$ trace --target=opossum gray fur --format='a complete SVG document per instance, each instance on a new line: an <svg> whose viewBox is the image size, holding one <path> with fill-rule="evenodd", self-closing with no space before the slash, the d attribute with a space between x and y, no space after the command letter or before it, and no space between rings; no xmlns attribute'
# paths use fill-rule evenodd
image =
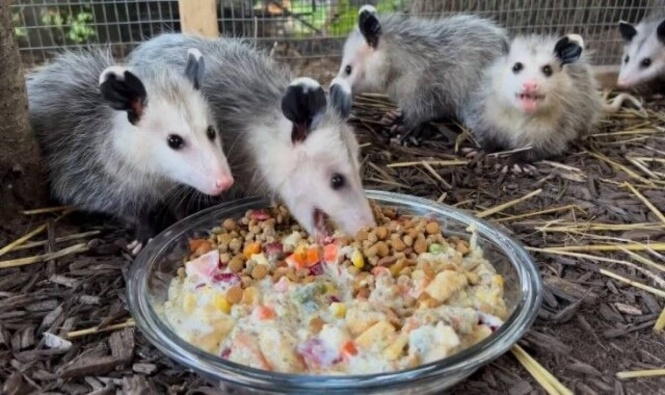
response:
<svg viewBox="0 0 665 395"><path fill-rule="evenodd" d="M624 21L619 22L619 31L624 41L624 49L617 84L620 88L634 88L654 82L661 84L665 83L665 1L661 0L656 2L651 11L637 26Z"/></svg>
<svg viewBox="0 0 665 395"><path fill-rule="evenodd" d="M366 92L385 93L401 108L403 129L407 132L428 121L446 118L459 118L461 110L468 105L471 92L476 89L485 66L501 55L509 43L505 30L489 20L470 15L459 15L447 18L431 19L407 18L399 14L377 15L374 7L367 5L360 9L358 26L348 37L344 46L343 57L337 79L349 81L354 95Z"/></svg>
<svg viewBox="0 0 665 395"><path fill-rule="evenodd" d="M108 214L126 220L137 227L137 240L143 243L157 231L149 219L152 210L164 203L182 186L191 186L210 196L218 194L233 185L233 178L223 152L216 124L205 99L198 88L204 73L204 64L199 51L184 49L176 55L182 59L182 67L176 69L158 65L128 68L116 64L108 48L61 53L52 63L34 75L27 82L30 121L44 156L54 197L63 203L74 205L85 211Z"/></svg>
<svg viewBox="0 0 665 395"><path fill-rule="evenodd" d="M587 61L582 38L576 34L558 38L551 36L529 35L514 37L507 54L499 58L486 70L479 88L473 97L472 104L464 115L465 124L472 129L485 152L519 149L531 146L530 150L519 152L512 157L516 162L530 162L561 154L566 150L568 143L594 128L602 115L603 105L591 67Z"/></svg>
<svg viewBox="0 0 665 395"><path fill-rule="evenodd" d="M327 100L320 85L311 79L303 78L293 80L288 72L280 68L264 53L253 49L239 38L208 39L188 35L171 33L161 35L138 46L130 55L129 64L147 65L157 61L181 67L184 61L177 55L185 48L192 47L199 49L205 57L207 74L202 86L218 123L224 126L223 137L232 171L237 181L225 198L253 195L270 196L286 204L298 222L311 234L323 235L324 213L347 233L353 234L363 227L375 224L360 178L359 147L351 128L345 121L350 107L344 103L349 100L348 87L336 86L332 101Z"/></svg>

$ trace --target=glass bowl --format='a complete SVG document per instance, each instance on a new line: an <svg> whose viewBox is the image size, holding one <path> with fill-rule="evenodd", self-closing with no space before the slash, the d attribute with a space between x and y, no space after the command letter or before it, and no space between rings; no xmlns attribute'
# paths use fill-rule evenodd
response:
<svg viewBox="0 0 665 395"><path fill-rule="evenodd" d="M428 217L437 220L446 236L457 235L468 239L470 235L466 230L471 224L476 226L479 244L490 262L504 278L505 296L511 314L504 324L488 338L469 348L442 360L406 370L389 373L344 376L300 375L263 371L234 363L199 349L177 336L155 311L153 305L164 302L170 280L182 264L187 251L187 239L205 235L225 218L241 218L248 209L267 207L270 201L260 198L249 198L226 203L204 210L185 219L161 233L140 252L131 267L127 286L129 307L139 329L149 341L167 356L197 373L227 393L286 393L291 394L340 393L384 393L415 394L434 393L451 387L463 380L479 368L507 352L527 330L537 316L542 296L542 283L538 269L531 257L518 243L484 221L462 211L425 199L402 194L368 190L368 198L383 206L398 208L401 212Z"/></svg>

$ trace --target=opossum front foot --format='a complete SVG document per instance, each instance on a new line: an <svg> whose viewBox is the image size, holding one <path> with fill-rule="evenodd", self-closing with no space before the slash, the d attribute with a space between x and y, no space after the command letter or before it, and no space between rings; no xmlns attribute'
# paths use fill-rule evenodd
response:
<svg viewBox="0 0 665 395"><path fill-rule="evenodd" d="M470 159L485 155L484 151L470 147L460 148L460 152L465 158Z"/></svg>
<svg viewBox="0 0 665 395"><path fill-rule="evenodd" d="M494 167L497 169L501 169L501 173L505 174L510 173L516 175L534 175L537 173L537 169L534 165L526 163L514 163L510 164L498 164Z"/></svg>
<svg viewBox="0 0 665 395"><path fill-rule="evenodd" d="M397 110L392 110L385 113L383 117L380 121L384 125L388 126L396 124L401 123L403 119L403 114L401 110L399 109L395 109Z"/></svg>
<svg viewBox="0 0 665 395"><path fill-rule="evenodd" d="M127 249L130 253L133 256L137 256L142 249L146 245L153 240L150 237L145 243L138 241L140 240L135 240L129 244L127 245Z"/></svg>

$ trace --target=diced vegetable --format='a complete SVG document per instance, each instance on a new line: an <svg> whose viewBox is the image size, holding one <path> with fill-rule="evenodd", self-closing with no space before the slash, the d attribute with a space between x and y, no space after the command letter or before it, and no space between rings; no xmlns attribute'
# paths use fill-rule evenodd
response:
<svg viewBox="0 0 665 395"><path fill-rule="evenodd" d="M268 219L271 217L269 213L267 211L263 210L255 210L251 213L250 218L260 221L263 221Z"/></svg>
<svg viewBox="0 0 665 395"><path fill-rule="evenodd" d="M317 263L309 268L309 274L315 276L320 275L324 273L324 269L322 263Z"/></svg>
<svg viewBox="0 0 665 395"><path fill-rule="evenodd" d="M240 278L237 274L233 273L226 272L224 273L215 273L212 277L213 283L222 283L229 286L239 285L241 282Z"/></svg>
<svg viewBox="0 0 665 395"><path fill-rule="evenodd" d="M346 314L346 308L345 304L337 302L333 302L330 306L329 309L330 311L335 317L340 318L344 318Z"/></svg>
<svg viewBox="0 0 665 395"><path fill-rule="evenodd" d="M261 252L261 244L258 242L254 242L256 243L251 243L246 245L243 251L243 254L246 259L251 259L252 255L257 254Z"/></svg>
<svg viewBox="0 0 665 395"><path fill-rule="evenodd" d="M250 259L254 261L256 263L260 265L269 266L270 264L267 259L264 253L258 253L260 254L256 254L252 255Z"/></svg>
<svg viewBox="0 0 665 395"><path fill-rule="evenodd" d="M324 246L323 259L326 263L338 263L339 255L339 247L336 243L332 243Z"/></svg>
<svg viewBox="0 0 665 395"><path fill-rule="evenodd" d="M230 313L231 307L230 303L227 300L224 296L220 295L216 295L213 301L214 306L219 310L226 314Z"/></svg>
<svg viewBox="0 0 665 395"><path fill-rule="evenodd" d="M354 343L354 342L349 340L344 343L341 348L341 355L345 358L349 358L355 355L357 355L358 351Z"/></svg>
<svg viewBox="0 0 665 395"><path fill-rule="evenodd" d="M212 250L212 247L210 243L207 239L191 239L188 241L190 252L193 253L197 252L201 247L206 248L207 246L207 251L203 252L203 254Z"/></svg>
<svg viewBox="0 0 665 395"><path fill-rule="evenodd" d="M365 262L364 258L360 250L356 249L352 252L351 261L356 268L361 269L365 266Z"/></svg>
<svg viewBox="0 0 665 395"><path fill-rule="evenodd" d="M446 246L437 243L433 243L429 245L428 251L429 253L436 254L444 252L447 250Z"/></svg>
<svg viewBox="0 0 665 395"><path fill-rule="evenodd" d="M319 247L317 246L311 246L307 251L307 258L306 262L308 266L312 266L320 262L320 256Z"/></svg>
<svg viewBox="0 0 665 395"><path fill-rule="evenodd" d="M195 259L186 263L185 265L185 269L187 276L196 275L205 279L209 279L218 269L219 259L219 253L217 249L215 249L203 255L202 255Z"/></svg>
<svg viewBox="0 0 665 395"><path fill-rule="evenodd" d="M257 305L254 311L258 319L263 320L270 320L275 318L275 313L273 309L267 306L263 305L259 305L258 307Z"/></svg>

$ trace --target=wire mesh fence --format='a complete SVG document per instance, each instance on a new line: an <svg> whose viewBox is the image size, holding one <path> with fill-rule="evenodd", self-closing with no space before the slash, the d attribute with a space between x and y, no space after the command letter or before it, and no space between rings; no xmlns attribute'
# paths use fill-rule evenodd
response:
<svg viewBox="0 0 665 395"><path fill-rule="evenodd" d="M373 4L381 12L401 12L416 16L429 17L459 13L471 13L495 19L514 34L532 32L554 34L581 33L594 53L594 61L598 64L618 64L621 50L621 43L616 27L619 20L638 22L657 0L319 0L220 0L218 4L218 25L220 34L227 36L240 36L254 39L258 46L272 49L280 59L336 57L340 55L344 37L355 27L358 9L365 4ZM12 7L13 19L24 63L29 67L46 61L61 49L93 44L110 43L116 55L122 58L140 42L162 32L180 30L178 0L108 0L86 1L50 0L16 0Z"/></svg>

